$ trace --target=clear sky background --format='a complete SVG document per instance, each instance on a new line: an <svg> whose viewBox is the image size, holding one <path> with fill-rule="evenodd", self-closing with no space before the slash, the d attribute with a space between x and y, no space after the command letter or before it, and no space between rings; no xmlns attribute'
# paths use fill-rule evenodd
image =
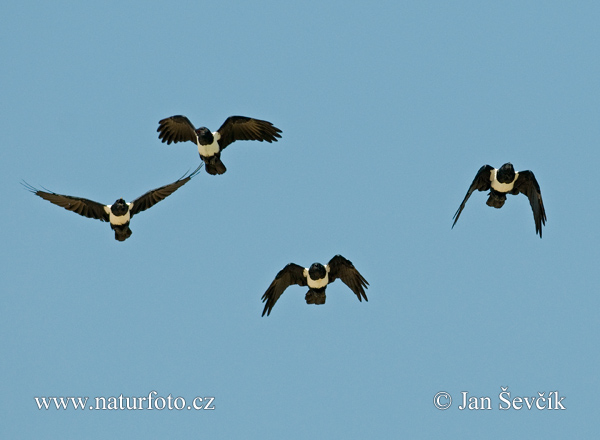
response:
<svg viewBox="0 0 600 440"><path fill-rule="evenodd" d="M275 1L238 2L6 2L0 18L2 160L0 173L3 213L1 217L0 438L262 438L506 438L529 435L539 438L592 438L597 435L599 299L597 173L600 138L600 3L592 1L326 2L320 0L299 3ZM186 114L194 124L216 130L230 114L269 120L284 131L279 143L236 142L221 155L228 170L222 177L202 173L164 201L132 219L133 237L120 244L107 223L80 217L26 192L19 182L110 204L121 196L130 201L149 190L172 182L200 162L194 144L164 145L157 139L158 120L176 114ZM337 253L349 258L370 283L367 302L361 302L339 281L329 286L325 306L306 306L303 287L289 287L268 317L262 317L261 297L279 270L291 261L306 267L316 261L325 263ZM453 230L452 218L478 169L485 163L497 167L510 160L517 170L533 170L541 187L548 220L540 241L526 196L511 196L500 211L485 206L486 194L474 193ZM34 396L145 397L153 390L163 397L215 396L213 411L145 411L38 410ZM499 410L501 386L508 386L512 398L558 391L567 410ZM458 410L462 391L491 398L492 411ZM455 400L445 412L433 407L434 394L446 390Z"/></svg>

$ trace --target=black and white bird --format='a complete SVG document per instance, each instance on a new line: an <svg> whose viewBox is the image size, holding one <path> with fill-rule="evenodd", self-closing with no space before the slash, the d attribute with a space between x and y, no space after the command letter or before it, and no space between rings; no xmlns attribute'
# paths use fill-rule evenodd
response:
<svg viewBox="0 0 600 440"><path fill-rule="evenodd" d="M111 227L115 232L115 239L119 241L124 241L132 235L132 231L129 227L130 221L133 216L151 207L167 197L184 185L199 172L203 164L201 164L195 171L190 174L186 174L176 181L172 183L147 192L130 203L127 203L123 198L117 199L113 205L105 205L88 199L59 194L52 192L41 191L37 189L25 182L22 183L28 190L42 198L54 204L86 217L96 219L110 223Z"/></svg>
<svg viewBox="0 0 600 440"><path fill-rule="evenodd" d="M262 297L262 301L266 303L262 315L269 315L273 307L286 288L294 284L310 287L305 297L306 304L325 304L326 298L325 292L327 285L339 278L353 291L361 302L363 298L368 301L364 290L369 284L349 260L340 255L336 255L325 266L320 263L314 263L307 269L291 262L281 270Z"/></svg>
<svg viewBox="0 0 600 440"><path fill-rule="evenodd" d="M546 215L542 199L540 187L533 173L529 170L517 172L516 173L511 163L505 163L498 170L489 165L482 166L476 175L463 201L454 216L454 222L452 228L455 225L468 199L475 190L482 191L490 191L486 204L491 207L500 208L505 204L507 194L517 195L520 193L524 194L528 197L533 213L535 223L536 233L542 238L542 225L545 225L546 219Z"/></svg>
<svg viewBox="0 0 600 440"><path fill-rule="evenodd" d="M240 116L230 116L215 133L205 127L195 128L187 117L179 115L159 120L159 139L168 144L186 141L194 142L197 146L200 157L205 164L207 173L213 175L226 173L226 168L220 158L221 152L230 144L239 140L252 140L272 142L276 142L280 137L281 130L266 121Z"/></svg>

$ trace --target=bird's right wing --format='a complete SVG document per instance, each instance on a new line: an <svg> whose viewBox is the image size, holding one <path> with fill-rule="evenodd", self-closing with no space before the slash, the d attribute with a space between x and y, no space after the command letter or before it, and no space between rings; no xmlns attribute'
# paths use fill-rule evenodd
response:
<svg viewBox="0 0 600 440"><path fill-rule="evenodd" d="M341 279L354 293L361 302L363 298L368 301L365 290L369 284L363 276L358 271L350 261L340 255L336 255L329 261L328 265L330 269L329 276L329 282L331 283L337 279Z"/></svg>
<svg viewBox="0 0 600 440"><path fill-rule="evenodd" d="M107 222L109 221L109 215L105 208L105 206L97 202L88 199L58 194L53 192L49 192L41 191L28 184L27 182L22 182L26 189L44 199L56 205L83 216Z"/></svg>
<svg viewBox="0 0 600 440"><path fill-rule="evenodd" d="M220 135L219 144L221 151L234 141L241 140L251 140L271 142L276 142L281 136L281 130L271 123L267 121L241 116L230 116L221 126L218 131Z"/></svg>
<svg viewBox="0 0 600 440"><path fill-rule="evenodd" d="M160 120L157 132L159 132L159 138L163 143L165 142L168 144L186 141L191 141L195 143L197 142L197 137L194 126L187 117L180 115L176 115L171 117Z"/></svg>
<svg viewBox="0 0 600 440"><path fill-rule="evenodd" d="M296 284L302 286L307 286L307 281L304 275L304 268L294 263L289 263L279 272L265 293L262 297L262 301L266 303L262 315L263 317L265 314L269 315L273 307L283 292L290 286Z"/></svg>
<svg viewBox="0 0 600 440"><path fill-rule="evenodd" d="M454 216L454 221L452 227L453 228L457 221L461 213L464 208L467 201L471 195L475 190L482 191L488 191L491 187L491 172L494 168L489 165L485 165L480 168L475 177L465 197L460 206L456 212Z"/></svg>
<svg viewBox="0 0 600 440"><path fill-rule="evenodd" d="M527 196L529 200L533 213L535 223L536 231L539 235L541 239L542 236L542 225L545 225L546 219L546 215L539 185L532 171L527 170L520 172L514 186L514 190L519 192Z"/></svg>
<svg viewBox="0 0 600 440"><path fill-rule="evenodd" d="M133 201L131 205L131 216L132 216L149 208L166 198L182 186L184 185L200 171L203 165L202 161L195 171L188 175L183 176L174 182L152 190L147 192Z"/></svg>

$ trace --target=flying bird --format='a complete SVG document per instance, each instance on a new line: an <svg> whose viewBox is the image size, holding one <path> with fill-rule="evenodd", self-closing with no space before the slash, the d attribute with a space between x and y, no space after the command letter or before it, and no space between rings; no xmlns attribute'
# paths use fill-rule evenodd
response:
<svg viewBox="0 0 600 440"><path fill-rule="evenodd" d="M21 182L28 190L42 198L54 204L86 217L96 219L110 223L111 227L115 232L115 239L119 241L124 241L132 235L132 231L129 227L131 217L153 206L170 195L186 183L199 172L203 164L190 174L185 174L175 182L147 192L130 203L127 203L123 198L117 199L113 205L105 205L88 199L59 194L49 191L41 191L37 189L25 182Z"/></svg>
<svg viewBox="0 0 600 440"><path fill-rule="evenodd" d="M361 302L363 298L368 301L364 290L369 284L349 260L340 255L336 255L325 266L320 263L314 263L307 269L291 262L281 270L262 297L262 301L266 303L262 315L269 315L273 307L283 292L291 285L308 286L309 288L305 298L307 304L325 304L326 298L325 292L328 284L332 283L338 278L351 289Z"/></svg>
<svg viewBox="0 0 600 440"><path fill-rule="evenodd" d="M489 165L482 166L476 175L463 201L454 216L454 222L452 228L455 225L468 199L475 190L482 191L490 191L486 204L491 207L500 208L505 204L507 194L518 195L520 192L528 197L533 213L535 223L536 233L542 238L542 225L545 225L546 219L546 215L542 199L540 187L533 173L529 170L517 172L516 173L511 163L505 163L498 170Z"/></svg>
<svg viewBox="0 0 600 440"><path fill-rule="evenodd" d="M179 115L160 120L158 130L160 139L168 144L186 141L190 141L196 143L200 157L205 164L206 171L211 175L222 174L226 172L226 168L220 158L221 152L230 144L239 140L252 140L272 142L276 142L280 137L281 130L266 121L242 116L230 116L215 133L205 127L195 128L187 117Z"/></svg>

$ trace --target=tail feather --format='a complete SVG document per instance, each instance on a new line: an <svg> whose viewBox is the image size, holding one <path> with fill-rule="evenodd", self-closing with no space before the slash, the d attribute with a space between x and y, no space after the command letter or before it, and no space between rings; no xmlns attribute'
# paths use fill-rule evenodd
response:
<svg viewBox="0 0 600 440"><path fill-rule="evenodd" d="M486 203L488 206L493 207L498 209L502 207L504 204L506 200L506 195L505 193L501 193L494 190L491 190L489 196L489 197Z"/></svg>
<svg viewBox="0 0 600 440"><path fill-rule="evenodd" d="M226 168L218 156L216 155L205 161L205 168L208 173L212 175L218 175L226 173Z"/></svg>
<svg viewBox="0 0 600 440"><path fill-rule="evenodd" d="M115 239L118 241L124 241L132 235L132 231L129 227L129 223L128 223L124 225L111 225L111 227L115 232Z"/></svg>
<svg viewBox="0 0 600 440"><path fill-rule="evenodd" d="M325 291L320 292L310 289L306 294L305 299L308 305L309 304L313 304L318 305L325 304L326 300L326 298Z"/></svg>

